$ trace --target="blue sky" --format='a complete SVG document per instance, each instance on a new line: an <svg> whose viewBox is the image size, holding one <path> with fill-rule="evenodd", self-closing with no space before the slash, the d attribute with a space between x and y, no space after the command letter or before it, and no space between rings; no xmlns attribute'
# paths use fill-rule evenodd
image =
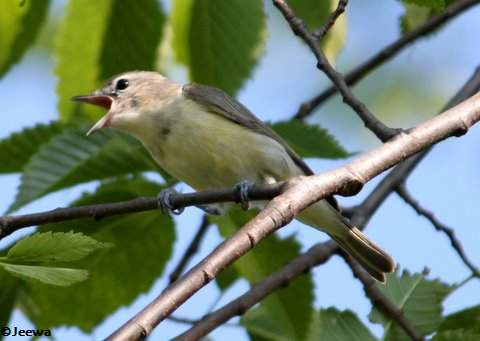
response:
<svg viewBox="0 0 480 341"><path fill-rule="evenodd" d="M387 124L408 127L435 114L471 74L480 61L478 35L471 33L480 31L480 8L474 8L434 35L417 43L363 81L355 91L374 113L384 118ZM480 157L478 151L480 127L475 127L462 139L449 139L436 147L410 177L408 187L424 206L433 211L441 221L454 228L470 259L480 265L480 236L477 225L480 219L476 189L480 187L478 172ZM317 93L328 82L315 68L315 62L311 54L293 35L277 13L267 1L270 31L265 55L238 98L265 121L291 117L301 101ZM426 265L430 268L430 278L439 278L448 283L461 282L469 273L450 246L445 236L436 232L430 224L417 215L396 196L392 195L371 220L366 233L391 254L401 266L412 271L422 271ZM54 62L43 50L34 49L0 81L0 102L3 106L3 121L0 127L0 138L24 127L53 119L57 116L55 87ZM348 33L347 44L338 61L338 67L344 72L399 36L398 19L402 11L397 1L351 1L348 10ZM354 310L379 336L380 328L369 323L366 317L371 307L360 286L342 260L335 257L325 265L314 270L316 307L334 307ZM374 137L364 129L354 113L335 99L319 110L311 120L327 128L351 151L364 151L378 144ZM83 334L74 328L61 328L53 333L58 339L81 340L99 339L107 335L155 297L166 286L166 278L160 278L148 293L140 297L131 306L119 309L90 335ZM187 209L177 220L178 239L175 245L175 255L167 267L166 275L172 270L197 227L201 214L195 209ZM176 312L178 316L199 317L217 300L219 293L213 283L203 289ZM21 213L49 209L69 203L82 191L94 188L96 184L86 184L51 195L22 209ZM445 303L445 313L480 303L480 285L478 281L471 281L448 298ZM296 233L306 249L317 242L326 240L326 236L295 222L279 231L284 236ZM5 210L13 199L19 182L18 175L0 176L0 210ZM247 338L241 328L223 327L210 334L216 340L242 340ZM166 339L182 331L186 325L165 321L154 333L153 339ZM200 260L222 240L214 229L210 229L200 251L191 264ZM225 294L215 306L220 307L248 289L248 283L241 281ZM397 94L401 105L389 106L385 96L395 103L396 87L406 78L414 80L411 93ZM317 172L342 165L346 161L307 160ZM339 198L342 204L351 205L363 199L380 179L375 179L355 198ZM25 328L32 325L16 310L10 325ZM27 230L0 242L2 247L29 230ZM177 70L169 76L183 82L183 72Z"/></svg>

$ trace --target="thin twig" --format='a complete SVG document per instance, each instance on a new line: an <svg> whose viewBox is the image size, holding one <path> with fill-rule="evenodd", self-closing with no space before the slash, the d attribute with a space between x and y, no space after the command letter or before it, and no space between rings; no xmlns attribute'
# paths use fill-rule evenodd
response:
<svg viewBox="0 0 480 341"><path fill-rule="evenodd" d="M179 262L175 268L172 272L169 277L169 285L173 283L183 272L186 266L190 260L198 251L199 246L209 228L210 224L207 214L203 215L201 223L194 237L188 246Z"/></svg>
<svg viewBox="0 0 480 341"><path fill-rule="evenodd" d="M65 208L59 208L52 210L30 214L11 216L4 216L0 217L0 240L19 229L26 227L73 220L83 218L92 218L98 220L106 217L123 214L155 210L159 208L158 199L154 197L146 198L145 197L131 200L113 203L98 204ZM238 202L241 200L238 189L234 188L227 188L211 189L197 192L187 193L172 193L169 199L174 209L197 205L202 205L223 202ZM248 192L249 198L253 200L268 200L280 194L283 190L284 183L278 183L274 184L258 184L250 188Z"/></svg>
<svg viewBox="0 0 480 341"><path fill-rule="evenodd" d="M408 33L404 35L397 40L382 49L372 57L349 72L344 75L345 82L350 86L354 85L375 69L391 59L406 47L415 42L420 38L424 37L431 33L450 20L454 18L476 4L480 3L480 0L460 0L454 2L441 13L430 18L424 23ZM298 111L294 117L298 119L304 118L311 114L316 108L338 91L337 86L331 86L320 94L309 100L301 104Z"/></svg>
<svg viewBox="0 0 480 341"><path fill-rule="evenodd" d="M367 272L351 257L340 251L340 254L350 267L355 277L362 283L364 291L366 295L372 303L372 305L392 320L393 322L398 324L407 334L412 340L419 341L424 340L424 338L406 318L401 310L396 307L378 288L375 282Z"/></svg>
<svg viewBox="0 0 480 341"><path fill-rule="evenodd" d="M135 340L145 337L162 321L199 290L210 282L221 271L254 247L269 235L288 223L299 213L313 203L333 193L348 194L356 193L367 182L377 175L408 157L450 136L466 133L471 126L480 120L480 94L404 133L338 169L320 174L306 177L299 177L288 180L284 192L270 201L262 211L228 239L221 244L208 256L171 285L149 304L110 336L107 340Z"/></svg>
<svg viewBox="0 0 480 341"><path fill-rule="evenodd" d="M409 192L404 184L399 184L396 189L397 194L409 205L415 210L417 214L422 216L426 218L434 227L437 231L442 232L448 237L452 246L459 256L465 265L471 270L472 274L476 277L480 277L480 271L468 258L460 242L456 236L454 230L439 221L432 212L423 207Z"/></svg>
<svg viewBox="0 0 480 341"><path fill-rule="evenodd" d="M340 0L338 3L336 10L330 14L326 21L324 25L317 30L312 34L314 38L318 41L321 41L335 23L339 16L344 13L346 7L348 3L348 0Z"/></svg>
<svg viewBox="0 0 480 341"><path fill-rule="evenodd" d="M299 37L307 44L317 60L317 67L326 74L341 94L344 102L354 110L367 128L375 134L380 140L385 142L397 134L399 130L390 128L385 125L374 116L362 102L355 97L349 88L342 75L334 69L321 49L316 39L309 33L301 19L298 18L284 0L273 0L274 5L278 8L285 18L295 35Z"/></svg>

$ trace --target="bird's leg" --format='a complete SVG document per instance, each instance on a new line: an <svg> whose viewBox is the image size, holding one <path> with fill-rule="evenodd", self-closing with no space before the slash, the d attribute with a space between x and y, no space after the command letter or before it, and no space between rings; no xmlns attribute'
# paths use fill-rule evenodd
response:
<svg viewBox="0 0 480 341"><path fill-rule="evenodd" d="M157 197L157 204L163 214L167 215L171 215L172 214L177 215L181 214L184 210L184 207L178 208L174 208L172 203L171 200L171 196L179 193L175 189L171 188L167 188L162 190L161 190Z"/></svg>
<svg viewBox="0 0 480 341"><path fill-rule="evenodd" d="M235 185L235 188L239 196L240 200L241 208L244 210L248 210L250 206L249 203L249 191L250 191L252 187L254 187L255 183L251 181L245 180L246 181L242 181Z"/></svg>
<svg viewBox="0 0 480 341"><path fill-rule="evenodd" d="M215 206L211 205L196 205L196 207L200 209L206 213L210 215L216 215L218 216L223 214L223 211L219 208Z"/></svg>

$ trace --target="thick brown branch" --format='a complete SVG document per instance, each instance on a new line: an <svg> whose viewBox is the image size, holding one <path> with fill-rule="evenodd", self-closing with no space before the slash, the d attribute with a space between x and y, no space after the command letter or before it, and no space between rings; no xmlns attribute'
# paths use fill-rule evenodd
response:
<svg viewBox="0 0 480 341"><path fill-rule="evenodd" d="M362 284L365 293L375 307L403 329L412 340L420 341L425 339L405 317L402 311L395 306L378 288L375 282L371 277L354 259L342 252L340 254L349 265L354 275Z"/></svg>
<svg viewBox="0 0 480 341"><path fill-rule="evenodd" d="M50 211L14 216L6 216L0 217L0 240L17 230L26 227L71 220L83 218L92 218L96 220L110 216L159 209L157 198L138 198L121 202L91 205L66 208L58 208ZM221 202L240 202L238 190L234 188L221 188L183 194L179 193L172 194L170 198L174 208L178 208L196 205L209 204ZM249 197L253 200L268 200L278 195L283 189L284 183L278 183L276 184L266 185L260 184L253 187L249 190Z"/></svg>
<svg viewBox="0 0 480 341"><path fill-rule="evenodd" d="M459 256L465 265L471 270L472 274L476 277L480 277L480 272L476 266L469 260L460 242L457 238L453 229L440 222L431 211L428 210L421 206L419 202L409 193L404 184L397 186L396 191L400 197L416 211L420 215L426 218L434 227L437 231L445 233L449 240L452 246Z"/></svg>
<svg viewBox="0 0 480 341"><path fill-rule="evenodd" d="M190 260L198 251L199 246L205 235L208 230L210 223L207 215L202 216L202 221L194 237L188 246L179 262L175 268L172 272L169 277L169 284L170 284L177 280L184 270L186 266Z"/></svg>
<svg viewBox="0 0 480 341"><path fill-rule="evenodd" d="M429 19L424 23L381 50L372 57L349 72L345 74L344 78L349 87L354 85L375 69L392 58L405 48L419 39L426 36L447 22L476 4L480 3L480 0L460 0L453 3L443 12ZM337 86L331 86L323 92L315 97L301 104L299 109L294 117L300 119L304 118L309 115L320 105L338 91Z"/></svg>
<svg viewBox="0 0 480 341"><path fill-rule="evenodd" d="M154 327L169 315L191 296L210 281L221 271L269 235L289 222L297 214L311 204L333 193L351 194L358 191L362 185L377 175L408 157L452 135L458 136L467 132L469 128L480 119L480 94L414 128L407 133L403 133L381 146L365 154L361 157L338 169L321 174L308 177L299 177L288 181L286 190L268 203L262 211L230 238L224 242L202 261L175 282L146 307L107 339L113 340L140 339L145 332L150 333Z"/></svg>
<svg viewBox="0 0 480 341"><path fill-rule="evenodd" d="M317 30L313 33L313 37L318 41L321 41L335 23L339 16L344 12L346 7L348 3L348 0L340 0L335 11L331 13L324 25Z"/></svg>
<svg viewBox="0 0 480 341"><path fill-rule="evenodd" d="M296 16L284 0L273 0L274 5L279 9L289 24L293 32L303 40L307 44L317 60L317 67L326 74L341 94L344 102L350 106L357 114L364 123L367 128L371 131L382 141L386 141L398 133L398 130L387 127L372 114L364 104L355 97L349 88L342 75L334 69L326 57L313 35L309 33L302 21Z"/></svg>

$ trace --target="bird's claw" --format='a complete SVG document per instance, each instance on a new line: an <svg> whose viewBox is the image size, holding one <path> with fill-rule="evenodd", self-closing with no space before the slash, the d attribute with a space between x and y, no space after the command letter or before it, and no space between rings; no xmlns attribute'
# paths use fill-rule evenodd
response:
<svg viewBox="0 0 480 341"><path fill-rule="evenodd" d="M176 208L172 205L171 199L172 195L178 194L178 193L175 189L171 188L168 188L161 190L157 197L157 204L163 214L167 215L171 215L172 214L177 215L181 214L184 210L184 207Z"/></svg>
<svg viewBox="0 0 480 341"><path fill-rule="evenodd" d="M256 184L253 182L249 181L245 180L247 181L242 181L234 186L239 196L241 207L244 210L248 210L250 205L249 204L249 192L251 189Z"/></svg>

